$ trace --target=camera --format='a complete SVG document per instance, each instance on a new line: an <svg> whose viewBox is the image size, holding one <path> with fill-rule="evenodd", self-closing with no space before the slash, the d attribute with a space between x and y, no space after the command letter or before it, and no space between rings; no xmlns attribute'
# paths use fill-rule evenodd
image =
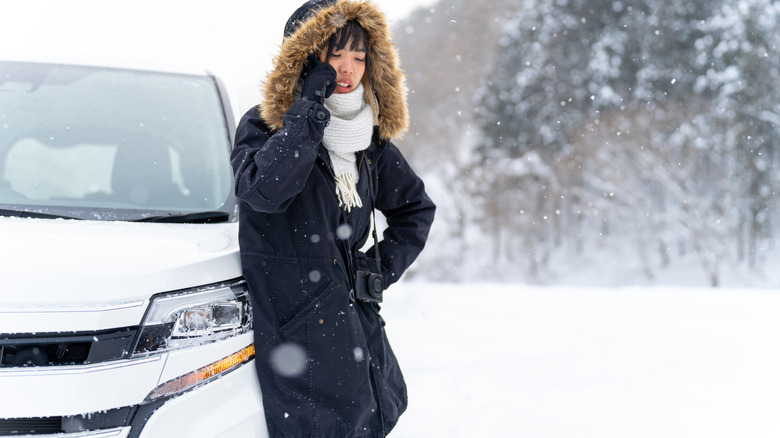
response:
<svg viewBox="0 0 780 438"><path fill-rule="evenodd" d="M355 287L356 297L358 300L378 303L382 303L383 289L382 275L363 270L357 270L356 275Z"/></svg>

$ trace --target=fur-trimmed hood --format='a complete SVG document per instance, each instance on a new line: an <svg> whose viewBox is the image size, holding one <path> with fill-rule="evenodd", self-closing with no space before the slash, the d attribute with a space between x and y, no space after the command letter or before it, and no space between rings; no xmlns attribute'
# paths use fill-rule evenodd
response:
<svg viewBox="0 0 780 438"><path fill-rule="evenodd" d="M362 82L365 90L365 97L374 110L381 138L386 140L402 137L409 125L406 97L407 92L404 73L400 68L397 51L392 39L392 34L384 14L371 2L352 0L338 0L319 7L300 23L296 29L282 41L280 52L274 60L274 67L265 80L263 92L263 101L260 107L261 116L272 129L279 130L283 125L283 117L294 102L296 87L308 57L327 45L328 39L349 20L356 20L369 34L368 56L370 61Z"/></svg>

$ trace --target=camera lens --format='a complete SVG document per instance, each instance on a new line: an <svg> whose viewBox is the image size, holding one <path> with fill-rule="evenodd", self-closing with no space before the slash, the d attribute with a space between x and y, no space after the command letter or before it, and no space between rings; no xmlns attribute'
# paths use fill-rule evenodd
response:
<svg viewBox="0 0 780 438"><path fill-rule="evenodd" d="M372 295L376 297L381 296L382 290L382 281L379 275L373 274L369 280L369 288Z"/></svg>

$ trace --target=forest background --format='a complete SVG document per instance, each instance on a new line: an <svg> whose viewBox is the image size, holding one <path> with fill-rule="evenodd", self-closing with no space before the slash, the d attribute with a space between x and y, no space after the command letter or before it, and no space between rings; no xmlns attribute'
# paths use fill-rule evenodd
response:
<svg viewBox="0 0 780 438"><path fill-rule="evenodd" d="M428 245L405 279L460 282L512 282L543 285L610 286L702 286L774 288L780 286L778 174L780 135L780 0L374 0L390 18L408 79L412 127L400 146L423 179L439 208ZM282 25L301 1L268 3L243 0L227 0L217 8L209 1L175 0L119 4L97 0L32 0L11 3L8 13L0 17L0 58L7 59L144 67L206 67L226 83L236 116L260 102L262 82L281 41ZM422 6L409 15L412 1Z"/></svg>
<svg viewBox="0 0 780 438"><path fill-rule="evenodd" d="M419 9L393 27L408 80L412 127L400 145L423 178L440 208L429 244L408 278L455 281L516 281L534 284L731 286L770 287L780 285L777 250L780 128L780 0L486 0L442 0L433 6Z"/></svg>

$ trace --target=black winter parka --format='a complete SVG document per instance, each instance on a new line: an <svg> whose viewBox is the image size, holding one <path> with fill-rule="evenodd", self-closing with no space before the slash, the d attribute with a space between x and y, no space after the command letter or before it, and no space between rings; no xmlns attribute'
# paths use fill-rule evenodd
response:
<svg viewBox="0 0 780 438"><path fill-rule="evenodd" d="M426 193L423 185L395 145L379 138L376 131L371 145L358 156L359 178L357 188L364 206L345 213L339 205L329 156L321 142L330 115L322 104L300 99L290 107L279 130L270 129L255 107L247 112L239 123L231 162L236 176L236 192L240 200L240 243L243 268L253 302L256 363L269 430L272 437L383 437L391 430L407 406L406 385L387 338L378 305L355 300L352 287L358 264L367 267L365 254L359 251L370 237L372 205L388 220L379 248L384 288L396 282L423 249L434 217L435 206ZM292 373L278 369L287 356ZM306 363L294 363L297 350Z"/></svg>
<svg viewBox="0 0 780 438"><path fill-rule="evenodd" d="M271 437L383 437L392 429L407 406L406 385L387 338L378 305L356 300L353 291L357 269L380 270L385 289L398 280L424 247L436 210L422 183L390 139L400 137L409 125L404 79L386 18L371 2L359 0L318 0L305 2L287 22L283 43L265 82L263 103L247 112L239 123L232 159L239 205L239 235L243 270L252 297L256 355L255 362L263 396L266 419ZM376 126L371 144L357 155L358 174L357 190L364 206L347 212L339 206L331 162L321 139L331 116L323 105L296 97L310 54L317 53L334 33L352 19L368 32L367 66L363 79L365 101L371 106ZM372 208L383 213L388 224L378 245L381 263L378 269L360 250L370 237Z"/></svg>

